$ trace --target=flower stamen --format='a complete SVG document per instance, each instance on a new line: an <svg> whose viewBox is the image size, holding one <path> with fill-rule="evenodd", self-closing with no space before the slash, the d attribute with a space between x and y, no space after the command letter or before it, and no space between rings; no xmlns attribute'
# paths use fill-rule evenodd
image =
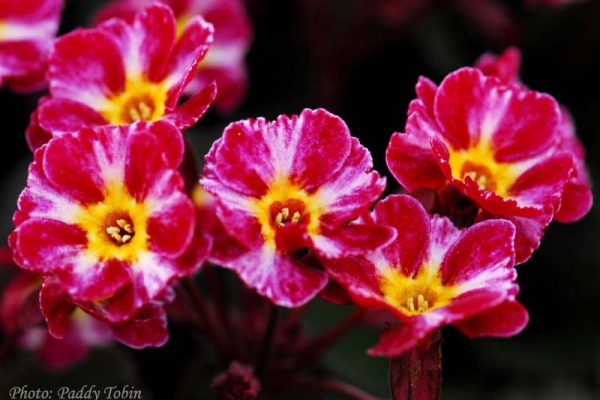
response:
<svg viewBox="0 0 600 400"><path fill-rule="evenodd" d="M125 219L121 218L116 220L116 225L111 225L106 228L106 232L111 239L118 245L122 245L130 242L133 237L135 233L134 229L132 224Z"/></svg>

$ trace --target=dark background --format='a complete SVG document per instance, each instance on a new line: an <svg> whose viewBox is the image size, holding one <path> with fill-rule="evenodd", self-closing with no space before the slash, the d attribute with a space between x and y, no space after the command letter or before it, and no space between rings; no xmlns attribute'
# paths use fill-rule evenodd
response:
<svg viewBox="0 0 600 400"><path fill-rule="evenodd" d="M420 74L439 82L449 71L472 63L485 51L500 52L509 45L519 46L523 52L522 81L534 89L550 93L570 109L576 122L578 134L588 151L587 163L594 182L600 177L600 29L600 1L590 1L562 7L524 5L522 1L318 0L247 0L256 32L248 59L251 88L247 99L235 113L224 117L211 112L187 134L202 156L229 121L250 117L297 113L304 107L324 107L344 118L351 130L372 152L378 171L387 173L383 154L391 133L403 128L408 103L414 96L414 85ZM534 257L519 268L520 299L530 312L530 324L522 334L509 340L470 340L448 327L444 331L444 399L600 399L600 211L595 207L585 219L569 226L553 222ZM88 361L70 371L55 375L48 373L26 352L13 355L10 367L0 379L0 400L7 392L4 388L25 383L35 387L55 387L65 384L128 384L144 389L144 399L197 398L210 379L203 370L208 356L183 327L172 324L170 342L164 349L136 351L115 344L111 349L94 351ZM18 194L25 184L26 168L31 157L24 140L24 130L39 96L18 96L5 89L0 92L1 144L0 149L0 233L5 238L12 228L10 220ZM376 342L378 331L363 327L350 334L333 349L318 368L325 374L340 376L377 395L387 396L387 360L365 356L365 350ZM327 328L351 308L315 301L305 318L309 333ZM67 1L61 33L86 24L102 1ZM334 395L314 393L313 398L334 399ZM390 191L398 189L391 176L387 182ZM306 399L309 393L282 397ZM10 274L4 271L0 276L5 283Z"/></svg>

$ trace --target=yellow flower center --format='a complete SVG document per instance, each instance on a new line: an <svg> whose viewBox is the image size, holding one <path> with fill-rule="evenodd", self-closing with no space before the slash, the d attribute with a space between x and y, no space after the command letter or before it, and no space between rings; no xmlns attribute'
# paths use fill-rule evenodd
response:
<svg viewBox="0 0 600 400"><path fill-rule="evenodd" d="M463 181L469 176L477 185L483 189L491 191L504 198L509 197L509 191L518 176L518 172L514 164L498 162L495 160L494 153L488 140L481 140L475 146L471 146L469 149L456 151L450 150L450 155L449 162L452 175L455 179Z"/></svg>
<svg viewBox="0 0 600 400"><path fill-rule="evenodd" d="M78 209L75 220L77 224L86 232L88 243L86 255L96 260L103 260L114 259L131 263L135 262L141 254L148 249L147 223L149 216L148 204L138 202L131 196L123 185L114 183L107 186L104 200L100 202Z"/></svg>
<svg viewBox="0 0 600 400"><path fill-rule="evenodd" d="M388 267L383 270L380 283L380 289L387 302L393 306L401 310L404 315L418 315L449 304L458 292L457 288L452 286L443 286L441 279L441 274L437 271L425 265L421 267L416 276L412 277L408 277L404 275L397 269Z"/></svg>
<svg viewBox="0 0 600 400"><path fill-rule="evenodd" d="M292 184L287 178L277 178L271 185L268 192L259 199L253 200L251 206L254 214L261 224L263 238L265 242L274 244L275 235L277 229L290 224L305 224L309 234L318 234L320 217L324 214L325 207L322 201L316 195L308 193L296 185Z"/></svg>
<svg viewBox="0 0 600 400"><path fill-rule="evenodd" d="M148 81L145 77L140 77L136 79L128 79L125 86L125 90L121 93L108 99L107 103L100 111L104 118L112 124L119 125L125 125L141 120L151 122L161 119L165 113L165 105L167 98L168 86L163 82L157 83Z"/></svg>

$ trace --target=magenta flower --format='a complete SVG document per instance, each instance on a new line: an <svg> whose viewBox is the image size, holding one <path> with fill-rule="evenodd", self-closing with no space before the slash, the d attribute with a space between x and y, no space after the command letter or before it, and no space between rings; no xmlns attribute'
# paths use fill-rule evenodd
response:
<svg viewBox="0 0 600 400"><path fill-rule="evenodd" d="M483 211L477 218L501 217L511 220L517 227L517 260L521 262L527 259L538 246L544 229L559 209L565 184L572 174L573 158L571 153L559 148L561 141L559 130L562 119L559 106L552 97L514 85L506 85L494 77L487 77L478 69L464 68L448 75L439 87L424 78L420 78L417 88L418 98L410 104L405 133L394 133L385 156L391 172L405 188L411 191L421 188L440 189L449 183L476 203Z"/></svg>
<svg viewBox="0 0 600 400"><path fill-rule="evenodd" d="M245 64L245 57L251 42L252 32L252 27L244 5L241 0L159 0L172 8L176 18L178 34L182 32L189 21L195 16L200 15L215 26L214 42L211 46L205 58L198 64L197 71L189 85L184 90L184 94L191 95L197 93L215 80L219 89L215 105L220 112L232 111L244 98L247 86L247 76ZM117 0L101 9L97 17L97 21L103 21L113 17L117 17L132 21L135 14L153 1L151 0Z"/></svg>
<svg viewBox="0 0 600 400"><path fill-rule="evenodd" d="M21 1L3 1L0 7L0 85L6 83L13 89L18 91L27 92L43 88L45 84L45 76L47 65L47 54L58 30L63 4L63 0L25 0Z"/></svg>
<svg viewBox="0 0 600 400"><path fill-rule="evenodd" d="M323 110L305 110L298 116L281 116L271 123L261 118L233 123L226 128L222 138L215 143L207 156L202 185L218 199L217 213L225 229L240 245L215 246L212 259L219 264L236 271L243 281L276 304L291 307L301 306L315 296L327 283L327 273L303 263L300 250L310 250L322 257L331 258L373 250L389 241L393 236L393 230L384 227L355 224L347 224L367 209L384 190L385 180L373 171L370 154L350 134L343 120Z"/></svg>
<svg viewBox="0 0 600 400"><path fill-rule="evenodd" d="M505 337L518 334L528 322L528 313L515 299L517 292L514 243L515 228L509 221L492 220L479 223L465 230L457 229L447 218L436 216L430 217L418 201L406 195L393 195L379 202L371 216L364 216L364 222L395 227L398 233L396 241L370 254L328 261L325 265L331 277L346 289L356 304L368 308L387 309L400 322L383 333L377 346L368 351L372 355L395 357L414 347L443 325L451 324L470 337L490 336Z"/></svg>
<svg viewBox="0 0 600 400"><path fill-rule="evenodd" d="M585 162L585 149L577 137L575 130L575 125L566 107L561 106L562 117L558 129L560 140L556 150L572 153L574 160L574 166L571 176L565 186L560 207L554 217L558 222L574 222L584 217L590 211L593 201L593 196L591 190L591 183ZM520 62L521 57L520 52L517 48L510 48L497 56L490 53L484 54L476 63L476 67L482 70L487 76L495 76L507 84L512 84L524 86L519 80Z"/></svg>
<svg viewBox="0 0 600 400"><path fill-rule="evenodd" d="M183 139L179 130L167 122L146 123L139 122L125 127L109 126L95 129L83 128L77 133L56 138L36 151L29 172L27 188L22 192L14 218L15 229L9 239L17 264L23 268L55 278L67 296L79 304L90 302L104 310L104 317L111 322L120 322L129 319L144 306L157 299L171 281L191 274L200 266L208 254L210 241L194 236L194 206L183 190L183 181L177 170L183 156Z"/></svg>
<svg viewBox="0 0 600 400"><path fill-rule="evenodd" d="M204 56L212 40L213 26L199 17L193 18L176 40L176 21L170 8L157 3L148 7L136 16L131 25L120 19L113 19L91 29L78 29L58 39L50 55L48 76L51 95L41 100L38 108L32 116L30 125L26 133L28 143L33 150L53 137L77 131L81 126L126 125L141 120L149 122L161 120L169 121L181 129L191 126L204 114L216 95L215 86L211 84L183 104L177 105L182 92L194 76L197 64Z"/></svg>

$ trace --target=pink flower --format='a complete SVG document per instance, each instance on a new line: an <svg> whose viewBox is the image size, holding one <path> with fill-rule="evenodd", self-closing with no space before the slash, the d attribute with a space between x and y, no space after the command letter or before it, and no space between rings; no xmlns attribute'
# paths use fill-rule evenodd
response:
<svg viewBox="0 0 600 400"><path fill-rule="evenodd" d="M238 0L160 0L173 9L177 22L178 32L182 31L188 22L195 16L200 15L215 26L214 42L206 56L198 65L197 72L189 85L185 89L185 94L192 95L208 85L214 80L218 87L218 95L216 101L216 107L221 112L227 112L239 105L245 94L247 85L247 77L244 59L250 45L252 34L252 26L242 1ZM152 0L118 0L101 9L97 17L97 21L103 21L113 17L117 17L132 21L135 13L144 8Z"/></svg>
<svg viewBox="0 0 600 400"><path fill-rule="evenodd" d="M574 222L584 217L590 211L593 201L593 196L591 190L591 184L585 163L585 149L576 135L574 122L565 106L561 106L562 117L558 129L561 140L557 147L557 151L565 151L571 153L574 159L574 169L566 185L562 196L560 208L553 218L560 222ZM524 86L519 80L520 61L521 57L520 52L517 48L510 48L497 56L490 53L484 54L476 63L476 67L482 70L487 76L494 76L500 79L505 83Z"/></svg>
<svg viewBox="0 0 600 400"><path fill-rule="evenodd" d="M438 87L426 78L420 78L417 88L418 98L411 102L405 133L394 133L385 156L391 172L405 188L411 191L422 188L439 190L449 183L478 205L483 211L477 218L497 217L509 219L517 226L517 260L521 262L527 259L538 246L543 231L560 207L563 190L573 168L573 154L559 148L561 140L558 130L562 122L560 108L554 99L548 95L528 90L516 85L506 85L494 77L486 77L479 69L463 68L448 75Z"/></svg>
<svg viewBox="0 0 600 400"><path fill-rule="evenodd" d="M109 336L130 347L138 349L149 346L160 347L168 341L167 319L163 305L172 301L174 296L171 288L167 287L152 301L144 305L136 312L126 320L121 322L114 322L109 319L106 311L103 306L92 302L78 302L71 299L65 292L60 282L53 278L46 278L40 291L40 309L46 321L49 335L54 338L60 340L78 340L84 344L96 344L98 340ZM76 336L72 336L75 328Z"/></svg>
<svg viewBox="0 0 600 400"><path fill-rule="evenodd" d="M183 90L193 77L198 63L204 56L212 40L213 26L199 17L192 18L176 41L176 23L172 11L166 6L157 3L150 6L135 16L131 25L120 19L113 19L91 29L78 29L58 39L50 55L48 76L51 95L41 100L39 106L32 116L31 122L26 134L29 145L34 150L50 138L74 132L82 126L125 125L141 120L150 122L161 120L169 121L181 129L191 126L204 114L216 95L214 85L209 85L185 103L177 105Z"/></svg>
<svg viewBox="0 0 600 400"><path fill-rule="evenodd" d="M56 339L50 335L45 327L40 324L43 319L38 302L38 293L42 283L42 276L28 271L21 271L3 289L0 301L0 320L2 328L7 337L14 338L19 346L35 353L42 363L53 369L64 369L84 359L87 355L89 347L104 345L113 340L109 329L105 324L95 320L80 311L76 318L72 319L69 323L63 340Z"/></svg>
<svg viewBox="0 0 600 400"><path fill-rule="evenodd" d="M207 155L202 183L206 190L217 198L217 214L227 232L239 243L216 244L211 258L214 262L236 271L243 281L276 304L283 306L294 307L304 304L316 295L327 283L327 273L306 264L301 256L304 250L310 250L322 257L331 258L369 251L388 242L394 235L389 228L347 223L369 208L384 190L385 182L372 168L372 160L367 150L351 137L347 127L341 119L323 110L305 110L298 116L280 116L271 123L261 118L242 121L229 125Z"/></svg>
<svg viewBox="0 0 600 400"><path fill-rule="evenodd" d="M21 1L3 1L0 7L0 85L5 82L14 90L25 92L41 89L45 83L46 61L47 55L58 29L63 4L63 0L25 0Z"/></svg>
<svg viewBox="0 0 600 400"><path fill-rule="evenodd" d="M436 216L430 217L417 200L405 195L393 195L378 203L371 216L363 217L366 223L394 226L399 234L394 242L373 253L329 261L325 264L331 277L346 289L356 304L364 307L388 310L400 322L383 333L377 346L369 350L370 355L395 357L412 348L434 331L449 323L470 337L490 336L505 337L519 333L528 322L528 313L515 299L517 292L514 243L515 228L510 222L499 220L483 221L464 230L457 229L447 218Z"/></svg>
<svg viewBox="0 0 600 400"><path fill-rule="evenodd" d="M105 319L114 323L128 320L141 309L158 298L171 281L192 274L202 263L209 251L210 241L194 236L195 212L192 202L183 191L183 181L177 169L182 160L184 147L182 135L178 129L166 122L147 123L140 122L125 126L107 126L95 129L83 128L75 134L55 138L37 150L29 170L28 184L18 200L18 209L13 218L15 229L9 239L17 264L26 269L54 278L68 297L79 305L90 303L102 310Z"/></svg>

